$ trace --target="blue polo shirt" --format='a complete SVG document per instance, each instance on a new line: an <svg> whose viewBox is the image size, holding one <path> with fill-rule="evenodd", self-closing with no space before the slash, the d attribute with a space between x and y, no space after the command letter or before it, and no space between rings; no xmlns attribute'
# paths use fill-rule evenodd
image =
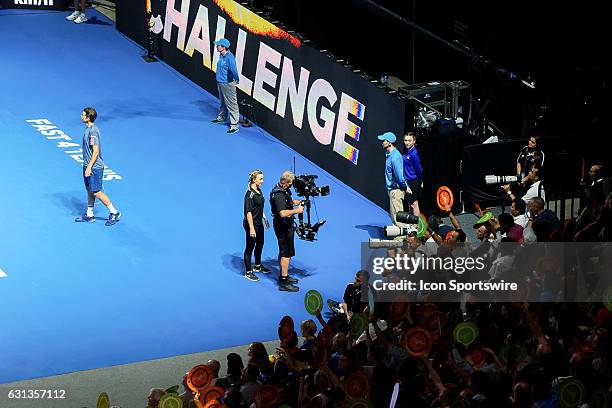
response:
<svg viewBox="0 0 612 408"><path fill-rule="evenodd" d="M227 83L235 81L239 83L239 76L236 63L235 56L228 50L225 55L220 54L219 59L217 63L216 70L216 81L220 83Z"/></svg>
<svg viewBox="0 0 612 408"><path fill-rule="evenodd" d="M82 145L83 155L83 166L87 167L91 158L93 155L93 146L97 145L99 148L99 154L96 159L93 165L92 164L92 169L104 169L104 163L102 155L102 150L100 140L100 133L98 127L94 124L90 127L86 127L84 132Z"/></svg>
<svg viewBox="0 0 612 408"><path fill-rule="evenodd" d="M404 175L404 170L403 165L402 156L395 147L391 152L386 152L386 164L385 169L386 187L388 191L399 188L406 191L407 186L406 181Z"/></svg>
<svg viewBox="0 0 612 408"><path fill-rule="evenodd" d="M422 178L422 169L418 152L415 145L402 156L403 160L404 173L406 180L412 180L416 179L420 181Z"/></svg>

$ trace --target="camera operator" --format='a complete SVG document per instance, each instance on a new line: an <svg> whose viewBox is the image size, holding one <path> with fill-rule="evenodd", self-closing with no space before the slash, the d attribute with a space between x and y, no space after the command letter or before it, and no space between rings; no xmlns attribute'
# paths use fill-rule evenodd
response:
<svg viewBox="0 0 612 408"><path fill-rule="evenodd" d="M527 203L532 199L538 197L545 200L545 193L542 181L542 169L538 166L535 165L530 168L528 175L519 182L513 182L502 187L512 201L518 198L520 198Z"/></svg>
<svg viewBox="0 0 612 408"><path fill-rule="evenodd" d="M291 194L290 187L292 186L295 176L290 171L286 171L281 175L279 183L274 188L271 193L270 199L273 217L273 227L278 241L279 249L279 263L281 272L279 278L279 290L284 291L297 292L300 288L294 285L298 280L289 276L288 272L290 260L295 254L294 241L294 215L303 213L304 209L299 200L293 200ZM294 204L298 207L294 209Z"/></svg>

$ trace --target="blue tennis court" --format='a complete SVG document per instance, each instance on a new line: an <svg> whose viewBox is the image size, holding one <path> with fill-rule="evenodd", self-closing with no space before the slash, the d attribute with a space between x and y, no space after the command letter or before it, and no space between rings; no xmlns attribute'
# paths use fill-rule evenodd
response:
<svg viewBox="0 0 612 408"><path fill-rule="evenodd" d="M345 285L359 268L359 245L389 221L386 213L257 127L245 128L235 135L225 135L226 127L209 123L216 113L218 100L161 62L147 65L141 58L142 49L116 31L112 23L96 11L88 23L77 25L65 21L67 13L2 10L0 14L0 215L0 269L8 275L0 279L0 383L184 354L275 338L279 318L288 313L297 321L308 318L302 298L308 289L319 289L324 298L341 296ZM300 293L278 292L277 244L272 230L267 231L263 262L274 270L255 284L243 278L242 252L244 248L242 208L249 170L257 168L264 170L266 197L282 172L290 168L296 156L297 173L319 174L318 185L330 185L332 195L316 200L316 211L327 222L315 243L296 240L295 275L300 278ZM96 205L97 223L74 223L74 218L85 210L86 200L79 163L74 159L85 127L78 116L86 105L97 108L105 161L114 180L105 181L105 191L124 216L113 228L103 225L108 212L102 204ZM59 129L72 140L57 138Z"/></svg>

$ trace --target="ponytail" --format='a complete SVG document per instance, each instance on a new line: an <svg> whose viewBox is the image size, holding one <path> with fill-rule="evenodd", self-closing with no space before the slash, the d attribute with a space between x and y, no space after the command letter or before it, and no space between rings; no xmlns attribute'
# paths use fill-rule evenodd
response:
<svg viewBox="0 0 612 408"><path fill-rule="evenodd" d="M260 170L256 169L256 170L251 171L249 175L249 178L247 186L247 191L251 188L251 184L254 183L255 180L258 175L262 174L264 173Z"/></svg>

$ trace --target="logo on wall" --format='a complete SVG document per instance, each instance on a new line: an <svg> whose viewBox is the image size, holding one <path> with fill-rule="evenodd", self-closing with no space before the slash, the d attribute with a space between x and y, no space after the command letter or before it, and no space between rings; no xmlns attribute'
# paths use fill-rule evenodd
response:
<svg viewBox="0 0 612 408"><path fill-rule="evenodd" d="M14 5L25 5L44 6L53 6L54 4L54 0L14 0Z"/></svg>
<svg viewBox="0 0 612 408"><path fill-rule="evenodd" d="M236 87L282 119L289 115L288 123L312 136L320 145L330 145L333 151L354 164L358 164L359 150L347 141L359 142L362 127L357 123L365 121L365 105L346 93L336 89L332 83L325 78L315 78L309 69L299 66L288 56L262 41L246 41L249 34L284 42L291 45L288 49L289 53L301 47L301 41L233 0L209 0L218 10L214 33L209 18L209 8L199 3L196 11L190 13L190 0L182 0L176 10L176 0L167 0L164 19L150 13L149 27L153 33L163 33L163 39L206 68L215 73L219 54L212 46L215 39L236 37L226 34L226 16L238 26L237 40L232 42L232 50L235 54L240 81ZM198 62L194 55L195 50L202 56ZM178 28L178 35L173 35L173 28ZM247 49L251 59L244 59ZM257 53L255 61L253 51ZM306 118L306 130L304 124Z"/></svg>

